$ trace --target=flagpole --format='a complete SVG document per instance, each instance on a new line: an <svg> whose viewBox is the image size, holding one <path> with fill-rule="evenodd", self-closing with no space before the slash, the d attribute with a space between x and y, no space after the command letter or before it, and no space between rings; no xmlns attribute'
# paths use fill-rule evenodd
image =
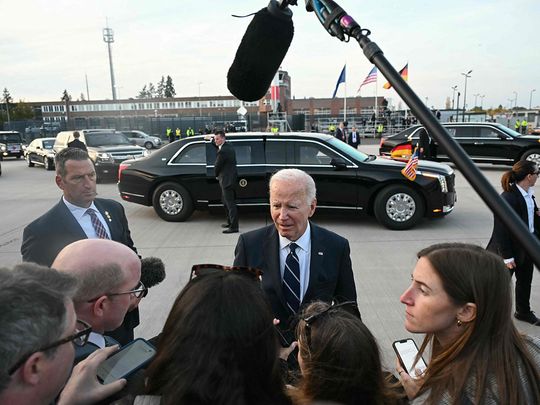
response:
<svg viewBox="0 0 540 405"><path fill-rule="evenodd" d="M347 93L346 78L346 74L345 72L344 90L345 94L344 101L344 117L343 121L345 122L347 120L346 118L347 112L346 108L347 102ZM345 70L346 68L346 62L345 64Z"/></svg>
<svg viewBox="0 0 540 405"><path fill-rule="evenodd" d="M377 102L378 86L378 74L376 78L375 96L375 107L374 105L375 114L376 120L378 116L377 106Z"/></svg>

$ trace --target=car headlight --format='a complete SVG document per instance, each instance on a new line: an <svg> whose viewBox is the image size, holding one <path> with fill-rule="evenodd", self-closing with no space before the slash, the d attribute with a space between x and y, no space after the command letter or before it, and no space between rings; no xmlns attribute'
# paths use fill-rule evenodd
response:
<svg viewBox="0 0 540 405"><path fill-rule="evenodd" d="M98 158L105 160L108 160L110 157L111 156L107 153L99 153L97 154Z"/></svg>
<svg viewBox="0 0 540 405"><path fill-rule="evenodd" d="M8 150L7 149L5 145L1 145L3 146L0 146L0 150L4 152L4 151Z"/></svg>
<svg viewBox="0 0 540 405"><path fill-rule="evenodd" d="M417 175L421 175L426 177L435 178L438 180L441 188L441 191L444 193L448 192L448 187L447 183L446 178L444 175L433 173L418 171L417 170Z"/></svg>

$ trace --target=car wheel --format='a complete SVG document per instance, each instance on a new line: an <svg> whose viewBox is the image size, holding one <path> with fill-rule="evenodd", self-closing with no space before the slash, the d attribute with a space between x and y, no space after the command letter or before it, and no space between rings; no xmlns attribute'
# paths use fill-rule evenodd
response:
<svg viewBox="0 0 540 405"><path fill-rule="evenodd" d="M395 230L404 230L413 227L424 215L425 208L424 203L420 195L415 190L410 187L402 185L390 185L381 190L375 199L373 211L378 221L387 228Z"/></svg>
<svg viewBox="0 0 540 405"><path fill-rule="evenodd" d="M153 148L153 144L151 142L147 141L146 143L145 141L144 147L149 150Z"/></svg>
<svg viewBox="0 0 540 405"><path fill-rule="evenodd" d="M153 206L157 214L163 219L170 222L180 222L184 221L190 217L194 209L192 199L188 191L182 186L175 183L169 182L161 185L155 190L153 197Z"/></svg>
<svg viewBox="0 0 540 405"><path fill-rule="evenodd" d="M536 163L536 165L540 166L540 150L538 149L533 149L524 153L521 159L524 160L532 161L532 162Z"/></svg>
<svg viewBox="0 0 540 405"><path fill-rule="evenodd" d="M45 170L51 170L53 169L53 165L50 159L49 158L45 158L44 161L44 166Z"/></svg>
<svg viewBox="0 0 540 405"><path fill-rule="evenodd" d="M31 158L29 154L26 157L26 159L28 167L34 167L34 163L31 160Z"/></svg>

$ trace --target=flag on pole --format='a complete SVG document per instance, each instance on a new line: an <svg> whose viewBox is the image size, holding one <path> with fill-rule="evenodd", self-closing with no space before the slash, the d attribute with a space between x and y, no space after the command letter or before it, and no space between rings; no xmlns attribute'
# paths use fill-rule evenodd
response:
<svg viewBox="0 0 540 405"><path fill-rule="evenodd" d="M413 181L415 180L416 176L416 170L418 165L419 157L418 147L416 147L414 152L411 156L405 167L401 170L401 172L408 180Z"/></svg>
<svg viewBox="0 0 540 405"><path fill-rule="evenodd" d="M345 83L346 79L346 64L345 64L341 72L335 87L332 98L335 98L338 88L341 83Z"/></svg>
<svg viewBox="0 0 540 405"><path fill-rule="evenodd" d="M377 81L377 67L373 67L365 79L361 84L358 89L357 93L360 92L362 86L366 85L367 84L372 83Z"/></svg>
<svg viewBox="0 0 540 405"><path fill-rule="evenodd" d="M408 63L407 63L404 68L399 71L399 73L404 80L407 81L408 81ZM388 81L383 87L384 89L388 89L392 88L392 86Z"/></svg>

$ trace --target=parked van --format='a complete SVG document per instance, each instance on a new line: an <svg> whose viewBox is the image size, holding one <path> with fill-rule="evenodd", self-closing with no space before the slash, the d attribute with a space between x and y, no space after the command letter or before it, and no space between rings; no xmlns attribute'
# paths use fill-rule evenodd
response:
<svg viewBox="0 0 540 405"><path fill-rule="evenodd" d="M22 137L20 133L16 131L0 131L0 144L3 146L0 146L0 159L7 157L15 157L20 158L24 155L23 142Z"/></svg>
<svg viewBox="0 0 540 405"><path fill-rule="evenodd" d="M67 131L59 132L56 138L55 143L53 148L56 153L65 148L74 138L73 133L79 132L79 140L83 142L87 147L89 156L94 163L98 181L105 179L116 179L120 163L127 159L133 159L148 155L145 148L133 145L123 133L110 129L91 129L89 130Z"/></svg>

